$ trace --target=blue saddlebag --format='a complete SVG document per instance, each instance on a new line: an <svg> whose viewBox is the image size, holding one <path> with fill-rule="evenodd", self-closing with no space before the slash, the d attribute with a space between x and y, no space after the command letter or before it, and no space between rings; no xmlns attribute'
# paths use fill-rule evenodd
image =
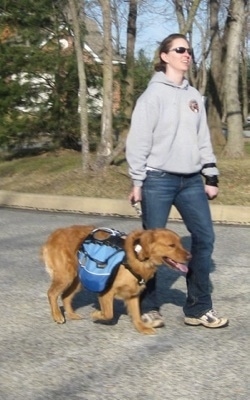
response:
<svg viewBox="0 0 250 400"><path fill-rule="evenodd" d="M94 230L84 242L78 252L78 267L79 279L85 288L91 291L101 293L105 291L109 288L113 281L120 265L124 259L125 255L123 248L115 244L116 240L109 241L111 236L114 240L114 236L118 236L118 242L122 234L118 231L113 230L106 228L99 228ZM110 233L109 239L101 240L94 239L94 233L100 230Z"/></svg>

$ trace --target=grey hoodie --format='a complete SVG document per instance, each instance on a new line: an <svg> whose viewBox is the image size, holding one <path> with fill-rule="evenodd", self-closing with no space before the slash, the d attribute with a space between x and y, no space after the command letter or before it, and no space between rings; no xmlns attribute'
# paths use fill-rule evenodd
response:
<svg viewBox="0 0 250 400"><path fill-rule="evenodd" d="M146 170L152 168L174 173L187 174L200 172L204 164L216 162L210 139L210 133L208 128L205 108L200 94L195 88L191 87L185 78L181 86L179 86L168 80L166 76L163 72L156 72L150 81L148 87L140 97L137 102L132 116L130 130L127 138L126 147L126 156L129 167L129 172L135 186L142 186L144 180L146 176ZM206 169L205 175L218 175L218 171L216 167Z"/></svg>

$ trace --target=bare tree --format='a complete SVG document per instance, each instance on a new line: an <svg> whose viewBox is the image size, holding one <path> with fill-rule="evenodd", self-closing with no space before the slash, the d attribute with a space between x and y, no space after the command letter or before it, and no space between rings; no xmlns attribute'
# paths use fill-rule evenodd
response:
<svg viewBox="0 0 250 400"><path fill-rule="evenodd" d="M201 55L198 63L196 59L195 54L193 54L193 68L189 72L189 79L192 85L198 89L203 96L205 93L207 81L207 74L206 61L208 56L207 45L208 38L207 29L207 22L204 26L204 21L201 20L201 15L198 15L199 8L201 8L202 0L196 0L191 2L184 0L173 0L174 5L180 33L181 33L187 36L191 45L193 46L193 31L195 26L198 30L201 38L200 43L200 51ZM203 14L202 10L200 14Z"/></svg>
<svg viewBox="0 0 250 400"><path fill-rule="evenodd" d="M125 94L126 104L125 111L125 115L128 121L130 119L133 107L134 79L134 65L135 57L134 50L135 52L136 31L137 9L137 0L129 0L129 10L127 28L127 40L126 63L126 77L125 79L126 83Z"/></svg>
<svg viewBox="0 0 250 400"><path fill-rule="evenodd" d="M228 138L223 154L232 158L238 158L244 156L244 147L242 121L242 112L241 110L238 87L239 89L239 62L241 50L242 37L242 33L244 29L245 15L245 8L247 4L247 0L231 0L229 9L227 22L229 26L227 52L225 70L225 94L226 116L228 134Z"/></svg>
<svg viewBox="0 0 250 400"><path fill-rule="evenodd" d="M226 146L226 138L223 134L223 128L227 118L227 104L229 87L235 84L230 80L226 80L225 72L228 65L227 53L233 42L229 41L229 30L230 26L227 17L233 5L233 0L196 0L192 1L186 0L166 0L165 5L162 2L160 9L158 2L152 2L149 0L109 0L112 9L113 23L115 20L116 30L120 32L119 22L122 15L122 22L126 21L124 4L128 3L130 12L127 19L128 23L127 28L131 35L127 34L126 63L128 73L125 79L127 83L126 89L127 91L124 97L127 104L126 115L128 119L131 114L131 107L132 103L129 103L133 89L133 76L134 48L137 35L136 24L140 32L140 25L138 25L137 14L145 12L147 17L147 21L149 21L149 15L156 16L163 12L166 14L166 19L167 23L174 18L179 26L179 31L186 34L191 44L194 48L194 59L193 68L189 75L190 82L194 86L204 95L208 95L208 120L212 138L213 145ZM246 56L241 58L237 56L234 61L238 66L241 61L242 75L240 93L242 93L243 105L244 109L240 109L242 115L246 116L248 103L246 75ZM116 155L124 145L122 140L120 140L117 147L111 151L110 155L106 159L113 160ZM119 8L119 18L115 17L116 8L116 4ZM120 138L126 135L126 128ZM228 138L231 134L231 130L228 130ZM117 49L122 48L117 44ZM116 38L119 40L119 34Z"/></svg>
<svg viewBox="0 0 250 400"><path fill-rule="evenodd" d="M221 119L222 115L221 98L220 89L222 84L222 80L218 78L221 72L221 41L219 31L219 25L218 18L220 6L218 1L213 0L206 2L207 1L197 0L192 2L185 0L171 0L174 7L179 28L179 31L187 36L193 48L195 40L197 43L197 32L200 36L199 47L200 56L197 60L197 45L193 55L193 67L189 72L189 79L192 85L196 87L202 95L205 95L208 78L208 64L207 60L211 53L210 82L212 90L212 96L208 95L209 102L208 119L211 132L212 141L217 144L221 142L225 145L225 139L222 134ZM210 32L209 29L209 16L204 17L204 13L208 13L209 6L210 4ZM193 33L196 27L196 34Z"/></svg>
<svg viewBox="0 0 250 400"><path fill-rule="evenodd" d="M80 122L80 132L82 147L82 164L83 172L86 173L89 168L89 152L88 129L88 125L87 98L87 85L86 81L85 68L83 58L83 46L81 38L81 32L79 20L79 10L77 4L75 0L68 0L68 2L72 20L72 24L74 36L74 45L77 61L78 72L79 82L79 100Z"/></svg>
<svg viewBox="0 0 250 400"><path fill-rule="evenodd" d="M192 32L192 28L197 11L201 2L201 0L195 0L191 2L190 1L188 2L180 0L174 0L173 3L175 4L175 8L179 27L180 28L180 32L185 35L188 33Z"/></svg>
<svg viewBox="0 0 250 400"><path fill-rule="evenodd" d="M223 100L223 96L222 92L223 86L222 72L224 64L225 48L224 44L226 40L225 39L226 34L222 35L220 29L219 20L220 2L216 0L209 0L210 18L210 42L211 58L209 82L208 109L208 119L212 140L214 145L225 145L225 136L222 135Z"/></svg>
<svg viewBox="0 0 250 400"><path fill-rule="evenodd" d="M242 3L244 3L243 10L243 16L246 11L247 1L228 0L223 2L216 0L211 0L207 2L179 0L173 0L175 7L178 22L181 32L188 35L191 42L195 25L199 28L201 35L202 56L199 69L194 62L194 67L190 74L190 79L193 85L204 94L207 73L206 62L207 57L210 53L210 60L208 98L208 119L213 143L216 145L221 145L225 146L223 155L228 153L229 145L231 155L236 157L243 152L242 118L243 110L241 109L239 97L239 67L241 59L242 61L242 71L244 67L244 59L240 57L240 46L242 39L244 20L242 22ZM210 12L210 32L206 31L199 23L197 16L198 9L206 3ZM245 72L242 82L244 104L247 104L247 96ZM223 129L223 122L227 122L228 134L228 142L222 133ZM232 116L227 110L230 103ZM223 25L223 19L226 15L225 22ZM238 146L234 145L237 139ZM234 120L235 125L232 124Z"/></svg>
<svg viewBox="0 0 250 400"><path fill-rule="evenodd" d="M126 10L126 5L124 1L125 0L110 0L111 2L111 6L112 24L113 28L112 33L113 43L113 47L116 53L119 54L124 53L125 49L124 50L124 45L122 45L122 32L127 19Z"/></svg>
<svg viewBox="0 0 250 400"><path fill-rule="evenodd" d="M204 28L203 21L199 21L196 17L194 23L198 30L200 34L200 52L201 54L200 59L197 63L195 52L193 52L193 68L189 72L189 77L192 85L197 88L203 97L206 93L207 84L208 78L207 64L207 60L209 53L207 46L208 38L207 30L207 26L205 23L205 31Z"/></svg>
<svg viewBox="0 0 250 400"><path fill-rule="evenodd" d="M108 159L112 153L113 148L112 131L112 117L113 97L112 93L113 85L113 67L112 63L113 51L111 29L111 10L110 1L104 0L99 0L102 12L103 20L103 104L101 122L101 138L100 143L98 147L97 156L94 168L100 170L100 168L106 165Z"/></svg>
<svg viewBox="0 0 250 400"><path fill-rule="evenodd" d="M242 62L241 66L242 94L242 103L243 121L245 122L248 115L248 61L248 42L250 38L250 5L248 1L247 9L248 8L247 12L245 16L245 24L242 36L242 52L241 56Z"/></svg>
<svg viewBox="0 0 250 400"><path fill-rule="evenodd" d="M124 96L125 98L125 110L124 108L125 121L124 126L119 136L119 140L109 159L109 163L111 163L115 160L118 155L124 151L126 139L129 127L129 123L131 116L134 104L133 100L134 88L134 65L135 57L134 53L135 49L136 33L137 9L137 4L138 0L128 0L129 6L128 18L127 27L127 42L126 61L125 92Z"/></svg>

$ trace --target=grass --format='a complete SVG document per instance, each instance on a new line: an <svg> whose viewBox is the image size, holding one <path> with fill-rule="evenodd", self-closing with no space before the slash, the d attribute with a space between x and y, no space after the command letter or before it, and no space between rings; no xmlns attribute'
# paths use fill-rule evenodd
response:
<svg viewBox="0 0 250 400"><path fill-rule="evenodd" d="M126 161L122 159L118 166L110 166L100 174L84 176L82 172L81 154L72 150L59 151L21 158L16 158L9 161L0 161L0 190L5 190L30 193L34 193L92 197L127 199L131 187L131 183L128 174ZM220 170L220 193L217 199L213 200L213 204L250 206L250 142L246 142L247 157L235 160L223 159L218 158L217 163Z"/></svg>

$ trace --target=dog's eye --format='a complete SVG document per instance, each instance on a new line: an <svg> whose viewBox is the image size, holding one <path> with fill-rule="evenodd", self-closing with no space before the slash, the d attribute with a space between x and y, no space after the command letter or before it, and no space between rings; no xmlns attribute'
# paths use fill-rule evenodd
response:
<svg viewBox="0 0 250 400"><path fill-rule="evenodd" d="M174 248L177 246L174 244L170 244L169 247Z"/></svg>

